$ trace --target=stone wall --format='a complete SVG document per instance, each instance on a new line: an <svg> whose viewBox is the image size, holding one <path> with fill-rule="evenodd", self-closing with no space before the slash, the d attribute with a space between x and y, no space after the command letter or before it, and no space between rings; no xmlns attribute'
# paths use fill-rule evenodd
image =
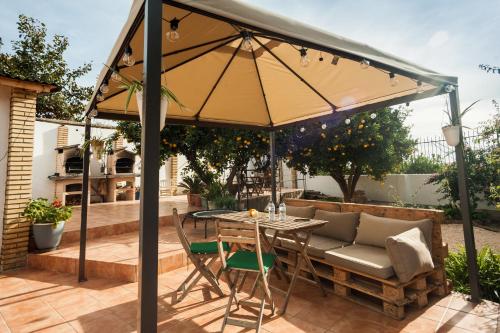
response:
<svg viewBox="0 0 500 333"><path fill-rule="evenodd" d="M5 193L5 203L3 217L2 247L0 253L0 271L17 268L25 265L28 246L30 223L22 217L22 213L32 193L32 173L34 128L36 109L36 92L16 88L12 90L11 98L10 123L8 135L7 170Z"/></svg>

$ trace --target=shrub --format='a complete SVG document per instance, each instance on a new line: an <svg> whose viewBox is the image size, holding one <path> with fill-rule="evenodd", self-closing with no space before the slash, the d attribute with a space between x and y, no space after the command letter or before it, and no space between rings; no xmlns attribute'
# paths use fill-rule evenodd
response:
<svg viewBox="0 0 500 333"><path fill-rule="evenodd" d="M62 221L67 221L71 217L72 213L72 207L63 206L60 200L54 200L53 202L49 202L48 199L42 198L37 198L39 199L30 200L25 209L22 216L24 216L33 223L51 223L55 225Z"/></svg>
<svg viewBox="0 0 500 333"><path fill-rule="evenodd" d="M435 157L430 158L422 155L415 157L411 157L410 159L403 162L400 167L400 172L403 174L430 174L437 173L441 171L443 167L443 163L439 159Z"/></svg>
<svg viewBox="0 0 500 333"><path fill-rule="evenodd" d="M495 254L492 249L488 247L484 247L478 253L477 258L479 273L479 280L482 296L485 299L491 300L496 302L500 302L500 254ZM445 268L448 278L452 281L455 291L468 294L470 291L467 266L467 259L465 250L463 247L456 252L450 252L449 256L445 260Z"/></svg>

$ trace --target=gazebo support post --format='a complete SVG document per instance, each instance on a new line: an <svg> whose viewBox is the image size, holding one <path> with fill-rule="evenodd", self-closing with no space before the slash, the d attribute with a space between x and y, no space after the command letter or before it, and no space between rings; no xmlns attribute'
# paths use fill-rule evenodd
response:
<svg viewBox="0 0 500 333"><path fill-rule="evenodd" d="M478 272L477 258L470 207L469 192L466 180L467 178L467 173L465 165L464 150L464 145L462 129L460 126L460 139L459 144L455 147L456 163L457 167L460 202L466 253L467 257L467 263L471 296L470 301L478 303L480 300L480 292ZM460 111L458 88L449 94L452 119L452 124L461 126Z"/></svg>
<svg viewBox="0 0 500 333"><path fill-rule="evenodd" d="M82 186L81 209L80 241L79 258L78 281L83 282L87 280L86 275L86 269L85 265L86 257L87 225L89 190L89 175L90 153L90 149L89 145L85 145L86 147L83 156L83 169ZM85 126L84 139L86 143L89 139L90 141L91 131L91 118L87 116L85 119Z"/></svg>
<svg viewBox="0 0 500 333"><path fill-rule="evenodd" d="M144 37L144 66L143 81L144 85L143 98L143 109L141 143L141 185L140 208L139 259L138 294L138 318L137 331L143 333L157 332L158 249L158 224L159 202L159 153L160 133L158 124L165 119L160 119L161 69L162 39L162 0L145 0Z"/></svg>
<svg viewBox="0 0 500 333"><path fill-rule="evenodd" d="M277 200L276 185L276 145L275 134L274 130L270 132L270 152L271 174L271 197L274 204L276 205L278 204Z"/></svg>

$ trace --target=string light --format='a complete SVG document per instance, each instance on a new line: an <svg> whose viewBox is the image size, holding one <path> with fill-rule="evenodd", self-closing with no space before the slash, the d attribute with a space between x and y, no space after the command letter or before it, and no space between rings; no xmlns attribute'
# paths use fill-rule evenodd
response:
<svg viewBox="0 0 500 333"><path fill-rule="evenodd" d="M321 52L320 53L319 61L322 62L324 59Z"/></svg>
<svg viewBox="0 0 500 333"><path fill-rule="evenodd" d="M397 86L399 82L394 73L390 72L392 73L389 73L390 83L391 86L393 87Z"/></svg>
<svg viewBox="0 0 500 333"><path fill-rule="evenodd" d="M348 125L352 122L351 121L348 117L346 120L345 118L345 124Z"/></svg>
<svg viewBox="0 0 500 333"><path fill-rule="evenodd" d="M100 89L99 89L102 94L106 94L110 91L109 90L108 80L103 80L105 81L101 84Z"/></svg>
<svg viewBox="0 0 500 333"><path fill-rule="evenodd" d="M180 34L178 31L180 20L174 17L170 22L170 31L167 32L166 35L167 40L171 42L175 42L180 38Z"/></svg>
<svg viewBox="0 0 500 333"><path fill-rule="evenodd" d="M126 48L122 58L122 62L127 66L129 67L134 65L135 63L135 59L133 56L133 52L131 47L130 46L126 46L128 47Z"/></svg>
<svg viewBox="0 0 500 333"><path fill-rule="evenodd" d="M241 34L242 32L243 39L241 47L243 50L250 51L253 49L252 40L250 33L247 31L242 31Z"/></svg>
<svg viewBox="0 0 500 333"><path fill-rule="evenodd" d="M456 89L454 85L449 84L445 86L445 90L447 93L451 93L452 92L456 90L454 89Z"/></svg>
<svg viewBox="0 0 500 333"><path fill-rule="evenodd" d="M372 120L376 118L378 116L374 113L373 113L369 115L371 116L370 117Z"/></svg>
<svg viewBox="0 0 500 333"><path fill-rule="evenodd" d="M327 127L327 125L323 123L321 126L321 127L324 131Z"/></svg>
<svg viewBox="0 0 500 333"><path fill-rule="evenodd" d="M360 63L360 67L363 69L367 69L370 65L370 61L366 59L363 59Z"/></svg>
<svg viewBox="0 0 500 333"><path fill-rule="evenodd" d="M307 55L307 51L303 46L300 50L300 57L301 55L300 61L300 65L303 67L307 67L309 65L310 61L310 60Z"/></svg>
<svg viewBox="0 0 500 333"><path fill-rule="evenodd" d="M95 108L94 108L88 113L88 117L91 118L95 118L98 114L98 110Z"/></svg>
<svg viewBox="0 0 500 333"><path fill-rule="evenodd" d="M424 90L423 87L422 83L421 81L417 81L417 85L416 92L420 94L421 92L422 94Z"/></svg>
<svg viewBox="0 0 500 333"><path fill-rule="evenodd" d="M104 97L102 93L98 92L100 93L97 93L96 97L97 101L101 102L104 101Z"/></svg>
<svg viewBox="0 0 500 333"><path fill-rule="evenodd" d="M304 133L305 131L305 127L301 127L300 130L301 133Z"/></svg>
<svg viewBox="0 0 500 333"><path fill-rule="evenodd" d="M112 71L111 78L111 80L116 82L120 82L121 79L118 71L118 68L115 67Z"/></svg>
<svg viewBox="0 0 500 333"><path fill-rule="evenodd" d="M340 57L336 55L334 55L331 63L333 65L337 65L339 60L340 60Z"/></svg>

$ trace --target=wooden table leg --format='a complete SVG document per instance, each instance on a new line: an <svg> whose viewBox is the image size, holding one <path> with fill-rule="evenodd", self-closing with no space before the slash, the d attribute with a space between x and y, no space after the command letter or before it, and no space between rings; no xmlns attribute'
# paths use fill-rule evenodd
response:
<svg viewBox="0 0 500 333"><path fill-rule="evenodd" d="M321 283L321 282L311 261L307 254L307 247L309 243L311 237L312 231L309 231L304 242L304 245L302 245L300 240L296 233L293 233L292 236L294 239L299 250L300 255L299 258L302 258L305 262L309 269L311 274L312 274L315 281L321 290L324 296L328 296L327 295L326 291ZM300 270L300 266L298 263L297 266Z"/></svg>
<svg viewBox="0 0 500 333"><path fill-rule="evenodd" d="M280 311L280 315L284 315L286 311L289 301L290 298L298 276L300 271L301 261L302 259L300 255L297 260L297 264L291 280L287 291L285 295L285 298L283 306L281 310Z"/></svg>
<svg viewBox="0 0 500 333"><path fill-rule="evenodd" d="M261 234L263 235L262 239L264 244L269 250L270 252L276 256L276 262L278 269L278 270L288 283L290 280L287 274L286 273L282 263L274 248L274 245L276 241L278 233L276 229L273 238L272 243L270 243L265 232L265 228L261 228Z"/></svg>

